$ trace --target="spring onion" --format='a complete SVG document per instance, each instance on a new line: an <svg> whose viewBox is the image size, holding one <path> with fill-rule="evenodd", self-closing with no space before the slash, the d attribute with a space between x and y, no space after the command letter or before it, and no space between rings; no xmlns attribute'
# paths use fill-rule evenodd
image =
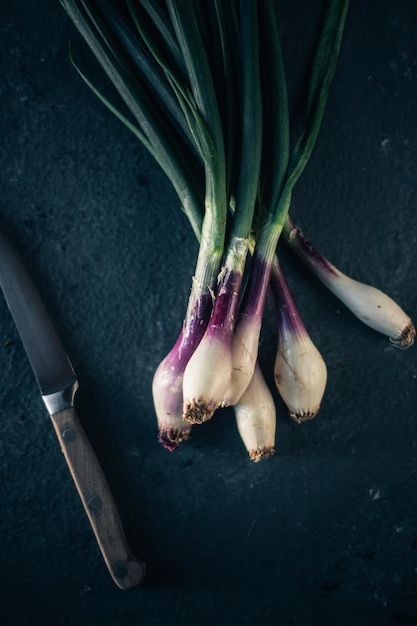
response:
<svg viewBox="0 0 417 626"><path fill-rule="evenodd" d="M195 352L190 359L184 374L184 419L194 423L200 423L211 418L216 408L222 404L223 397L231 379L233 368L231 347L241 284L248 250L258 188L258 180L261 162L262 112L258 41L257 4L254 0L241 0L240 4L242 48L241 52L243 81L242 112L243 118L242 131L242 148L239 175L237 184L235 209L231 235L222 271L210 321L204 336Z"/></svg>
<svg viewBox="0 0 417 626"><path fill-rule="evenodd" d="M234 408L235 415L238 431L252 461L257 462L274 454L275 448L276 414L276 410L273 397L269 388L264 379L258 362L257 361L251 381L239 401Z"/></svg>
<svg viewBox="0 0 417 626"><path fill-rule="evenodd" d="M327 380L327 370L324 360L308 334L277 258L275 258L270 282L271 298L277 324L278 333L278 344L274 368L274 377L277 388L289 411L292 418L299 423L315 417L319 410Z"/></svg>
<svg viewBox="0 0 417 626"><path fill-rule="evenodd" d="M389 337L392 343L402 348L407 348L413 344L415 337L415 328L411 319L391 297L374 287L351 278L338 269L317 250L291 218L288 218L284 228L284 238L291 248L305 263L328 289L355 315L364 323L379 332Z"/></svg>
<svg viewBox="0 0 417 626"><path fill-rule="evenodd" d="M192 426L208 421L220 407L234 406L238 432L254 462L273 454L276 423L274 403L258 364L259 341L268 292L274 309L278 342L273 377L292 417L299 423L316 415L322 401L327 375L325 363L307 332L278 261L277 244L283 238L312 270L360 319L404 347L412 344L415 333L411 320L390 298L345 276L316 251L289 217L293 190L308 163L319 134L345 30L349 0L328 0L306 86L303 115L294 127L287 91L287 73L291 69L281 48L280 27L275 0L217 0L197 2L185 0L60 0L121 99L120 105L98 89L70 54L78 73L108 109L129 128L166 174L200 244L182 325L175 343L154 372L152 390L161 444L171 452L190 437Z"/></svg>

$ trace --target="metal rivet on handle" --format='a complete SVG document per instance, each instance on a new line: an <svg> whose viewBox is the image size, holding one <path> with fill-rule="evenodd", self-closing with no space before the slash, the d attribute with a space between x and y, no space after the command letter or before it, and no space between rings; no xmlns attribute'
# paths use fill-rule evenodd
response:
<svg viewBox="0 0 417 626"><path fill-rule="evenodd" d="M73 429L69 428L67 428L62 432L62 436L64 440L66 443L74 441L76 438L76 434Z"/></svg>
<svg viewBox="0 0 417 626"><path fill-rule="evenodd" d="M102 507L102 502L100 498L100 497L95 495L90 498L87 503L88 507L91 511L99 511Z"/></svg>

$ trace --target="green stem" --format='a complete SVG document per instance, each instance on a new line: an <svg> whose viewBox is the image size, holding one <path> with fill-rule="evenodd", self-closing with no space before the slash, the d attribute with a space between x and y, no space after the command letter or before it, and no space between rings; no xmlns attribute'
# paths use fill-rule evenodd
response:
<svg viewBox="0 0 417 626"><path fill-rule="evenodd" d="M83 0L81 5L75 0L61 0L62 5L125 103L136 123L132 123L113 105L100 92L72 61L85 82L108 108L114 114L133 132L155 159L170 180L186 212L191 216L198 213L198 206L201 201L190 174L192 169L186 155L190 153L184 148L182 139L161 109L147 95L147 87L140 83L139 74L133 75L119 54L113 49L111 39L91 4ZM197 223L193 220L195 228Z"/></svg>
<svg viewBox="0 0 417 626"><path fill-rule="evenodd" d="M260 4L260 27L262 35L262 66L265 100L265 132L264 136L262 176L260 194L260 203L270 208L277 206L286 178L289 160L290 148L290 136L288 99L286 75L280 41L275 4L273 0L263 0Z"/></svg>
<svg viewBox="0 0 417 626"><path fill-rule="evenodd" d="M313 65L309 87L309 95L306 116L306 126L302 132L291 153L286 180L282 192L271 221L272 239L279 237L286 220L290 207L293 188L304 170L309 160L316 142L321 125L340 51L349 2L349 0L329 0L328 8Z"/></svg>
<svg viewBox="0 0 417 626"><path fill-rule="evenodd" d="M292 151L283 195L291 194L292 190L306 166L312 153L320 129L328 99L331 84L338 61L349 3L349 0L329 0L327 12L312 70L310 79L308 103L306 113L306 125ZM278 203L277 212L281 209Z"/></svg>
<svg viewBox="0 0 417 626"><path fill-rule="evenodd" d="M241 49L243 73L242 140L240 169L236 195L236 205L233 223L233 237L247 239L251 231L257 195L258 194L262 152L262 125L263 119L261 86L259 60L258 6L256 0L241 0L240 6L241 16Z"/></svg>
<svg viewBox="0 0 417 626"><path fill-rule="evenodd" d="M215 287L224 249L227 214L227 191L225 153L223 135L223 131L212 73L204 45L202 33L195 4L192 0L167 0L167 5L188 74L197 114L201 116L202 124L196 123L200 134L205 177L205 204L201 232L200 245L187 313L187 317L192 314L196 300ZM189 115L194 115L191 109ZM183 98L184 105L188 104Z"/></svg>

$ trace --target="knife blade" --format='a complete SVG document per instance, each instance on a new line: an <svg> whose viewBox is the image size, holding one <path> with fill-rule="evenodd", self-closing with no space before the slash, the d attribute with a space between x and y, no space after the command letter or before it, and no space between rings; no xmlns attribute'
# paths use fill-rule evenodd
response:
<svg viewBox="0 0 417 626"><path fill-rule="evenodd" d="M64 456L107 567L113 580L118 587L125 590L138 586L144 579L146 568L144 562L132 555L129 549L122 524L106 478L74 408L74 399L78 383L73 367L52 324L39 294L25 266L15 248L4 233L0 231L0 286L16 326L38 384L44 402L51 419Z"/></svg>

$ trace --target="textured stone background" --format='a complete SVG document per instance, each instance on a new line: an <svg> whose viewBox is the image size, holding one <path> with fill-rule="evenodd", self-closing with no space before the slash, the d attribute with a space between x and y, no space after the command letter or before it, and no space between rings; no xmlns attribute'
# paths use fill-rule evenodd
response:
<svg viewBox="0 0 417 626"><path fill-rule="evenodd" d="M113 489L132 549L148 563L149 575L145 587L125 594L117 589L109 577L79 501L6 305L0 304L0 622L5 625L94 624L160 624L367 625L417 624L417 569L416 450L417 348L404 352L358 322L285 251L283 261L308 330L326 359L330 381L318 419L301 427L291 422L278 398L277 455L271 460L251 465L237 434L232 411L225 411L195 432L191 442L171 455L157 444L151 393L152 373L174 341L184 313L197 247L168 181L131 134L116 121L86 88L68 61L68 40L79 40L58 1L3 0L0 24L0 224L20 249L68 350L79 377L78 412ZM417 174L417 8L415 0L353 0L349 16L346 37L317 149L294 194L293 213L313 241L343 270L390 293L416 319ZM293 105L297 104L321 1L284 0L282 29ZM275 324L267 311L259 357L270 383L275 349Z"/></svg>

